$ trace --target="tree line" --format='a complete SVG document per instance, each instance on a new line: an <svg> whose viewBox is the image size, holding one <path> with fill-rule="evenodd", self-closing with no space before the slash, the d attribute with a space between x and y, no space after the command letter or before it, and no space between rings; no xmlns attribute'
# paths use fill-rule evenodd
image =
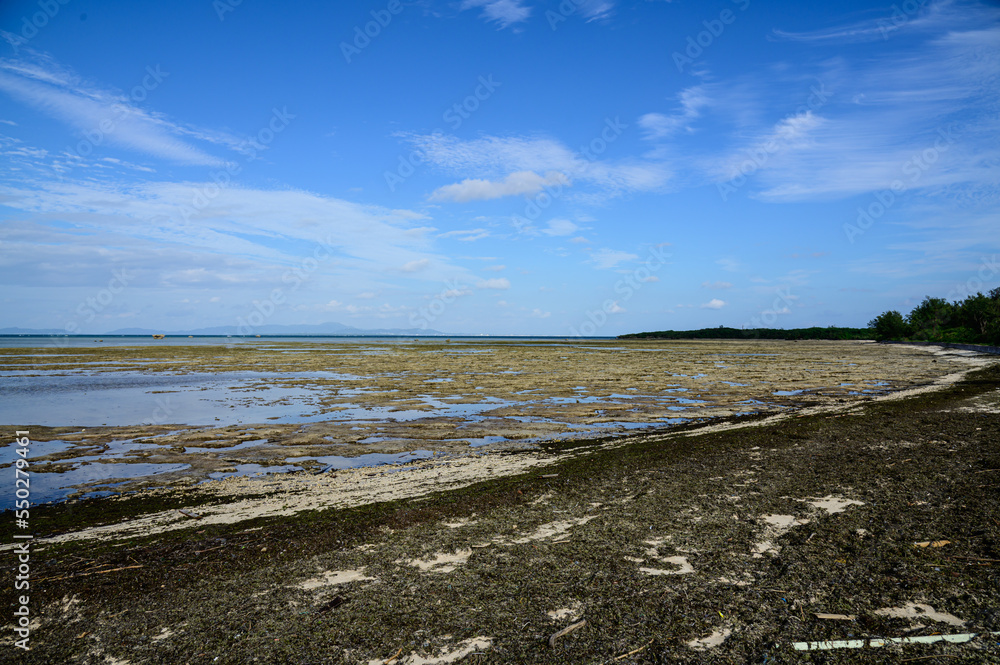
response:
<svg viewBox="0 0 1000 665"><path fill-rule="evenodd" d="M869 328L873 330L875 339L879 341L919 341L1000 345L1000 287L991 290L985 295L980 292L969 296L965 300L949 302L944 299L927 296L906 316L895 310L886 311L869 322Z"/></svg>
<svg viewBox="0 0 1000 665"><path fill-rule="evenodd" d="M784 329L761 328L742 329L720 326L716 328L708 328L696 330L678 331L669 330L665 331L645 332L622 335L618 339L763 339L786 340L847 340L874 339L871 328L819 327Z"/></svg>

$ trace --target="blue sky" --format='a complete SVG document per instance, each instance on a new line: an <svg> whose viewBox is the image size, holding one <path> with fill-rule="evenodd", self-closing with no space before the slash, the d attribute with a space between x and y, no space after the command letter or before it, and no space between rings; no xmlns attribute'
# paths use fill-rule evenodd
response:
<svg viewBox="0 0 1000 665"><path fill-rule="evenodd" d="M926 294L956 299L1000 285L1000 8L990 2L831 3L655 0L402 0L342 3L205 0L164 3L37 0L0 5L0 276L3 280L1 325L98 333L128 326L172 330L209 326L337 322L363 328L431 328L453 333L590 335L727 325L739 327L862 326L884 309L908 310Z"/></svg>

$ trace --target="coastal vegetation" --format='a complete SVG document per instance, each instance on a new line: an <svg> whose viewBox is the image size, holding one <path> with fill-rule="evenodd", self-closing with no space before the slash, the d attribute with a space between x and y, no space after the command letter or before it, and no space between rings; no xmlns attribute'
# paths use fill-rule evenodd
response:
<svg viewBox="0 0 1000 665"><path fill-rule="evenodd" d="M742 329L720 326L716 328L708 328L695 330L677 331L672 330L636 333L621 335L619 339L754 339L780 340L868 340L876 338L870 328L831 327L819 327L784 329L762 328Z"/></svg>
<svg viewBox="0 0 1000 665"><path fill-rule="evenodd" d="M969 296L965 300L949 302L944 299L927 296L906 316L895 310L884 312L868 323L878 341L916 341L1000 345L1000 288L994 288L985 295L980 292Z"/></svg>

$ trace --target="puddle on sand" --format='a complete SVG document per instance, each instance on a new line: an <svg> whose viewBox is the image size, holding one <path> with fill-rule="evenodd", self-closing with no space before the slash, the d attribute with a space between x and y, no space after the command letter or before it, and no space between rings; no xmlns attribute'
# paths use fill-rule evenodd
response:
<svg viewBox="0 0 1000 665"><path fill-rule="evenodd" d="M113 481L158 475L166 473L182 471L190 468L190 464L112 463L84 463L70 470L59 473L47 473L33 469L31 473L31 505L66 499L70 495L82 491L87 494L108 493L108 488L116 485ZM11 494L0 500L0 509L6 510L14 507L15 497ZM85 483L86 487L76 487Z"/></svg>
<svg viewBox="0 0 1000 665"><path fill-rule="evenodd" d="M258 464L249 463L235 465L235 471L223 471L208 473L208 480L217 480L230 477L257 476L263 477L271 473L283 473L293 471L302 471L304 468L294 465L263 466Z"/></svg>
<svg viewBox="0 0 1000 665"><path fill-rule="evenodd" d="M436 453L426 450L416 450L394 454L370 453L353 457L335 456L315 456L293 457L287 458L286 462L298 462L315 461L325 465L323 471L338 470L374 466L403 464L420 459L431 458Z"/></svg>

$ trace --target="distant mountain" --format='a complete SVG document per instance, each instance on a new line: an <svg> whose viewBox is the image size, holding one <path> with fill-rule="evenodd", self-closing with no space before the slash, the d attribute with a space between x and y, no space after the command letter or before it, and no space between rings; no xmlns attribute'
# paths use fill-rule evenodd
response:
<svg viewBox="0 0 1000 665"><path fill-rule="evenodd" d="M0 328L0 335L27 335L50 334L65 334L65 330L53 329L28 329L16 327L10 327L6 328Z"/></svg>
<svg viewBox="0 0 1000 665"><path fill-rule="evenodd" d="M143 336L156 334L179 335L238 336L309 335L356 336L385 335L414 336L459 336L453 333L446 333L431 329L410 328L406 329L391 328L387 329L361 329L334 322L319 324L281 325L265 325L242 330L235 326L219 326L200 328L191 330L169 331L139 328L124 328L102 333L87 333L109 335L136 335ZM64 330L54 329L26 329L17 327L0 329L0 335L29 335L66 334Z"/></svg>

